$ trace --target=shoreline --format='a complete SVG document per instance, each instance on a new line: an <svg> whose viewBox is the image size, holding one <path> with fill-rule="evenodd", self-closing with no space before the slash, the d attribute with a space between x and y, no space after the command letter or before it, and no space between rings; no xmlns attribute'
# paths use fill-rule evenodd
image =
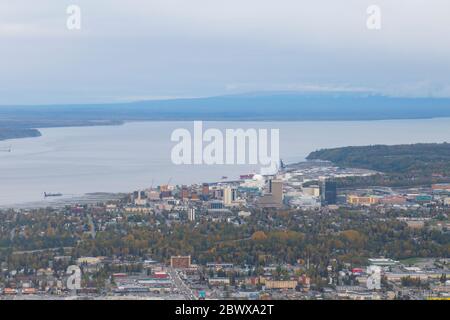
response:
<svg viewBox="0 0 450 320"><path fill-rule="evenodd" d="M234 119L230 118L215 118L198 120L190 119L185 119L176 117L172 118L170 117L158 119L136 119L114 120L87 120L86 122L76 123L78 122L63 124L49 124L42 126L29 127L25 125L20 125L17 127L6 127L0 130L0 142L18 139L42 137L41 129L68 128L97 127L106 126L120 126L128 123L145 122L190 122L194 121L213 122L260 122L264 123L277 122L334 122L348 122L352 123L357 122L371 122L394 121L432 120L439 119L450 119L450 117L444 116L441 117L437 116L435 117L422 117L400 118L380 118L358 119L304 119L300 120L284 118L276 119L260 119L238 118Z"/></svg>
<svg viewBox="0 0 450 320"><path fill-rule="evenodd" d="M120 200L133 191L127 193L123 192L91 192L75 196L58 198L50 199L45 200L45 198L40 201L36 201L26 202L11 204L0 205L0 211L14 210L19 209L36 209L49 207L57 209L72 205L86 205L93 204L104 201L113 201Z"/></svg>

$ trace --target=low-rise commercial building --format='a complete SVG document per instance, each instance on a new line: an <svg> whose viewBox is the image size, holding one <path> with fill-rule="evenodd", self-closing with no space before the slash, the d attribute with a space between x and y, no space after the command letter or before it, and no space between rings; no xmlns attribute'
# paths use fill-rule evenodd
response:
<svg viewBox="0 0 450 320"><path fill-rule="evenodd" d="M265 288L268 289L294 289L297 287L298 283L297 281L291 280L282 280L284 281L278 280L280 281L274 280L266 280L265 283Z"/></svg>
<svg viewBox="0 0 450 320"><path fill-rule="evenodd" d="M229 278L221 277L217 277L213 278L209 278L208 281L209 285L214 286L228 285L230 284L230 280Z"/></svg>
<svg viewBox="0 0 450 320"><path fill-rule="evenodd" d="M185 268L190 268L191 264L191 257L190 255L188 256L172 256L170 260L171 267L174 268L184 269Z"/></svg>
<svg viewBox="0 0 450 320"><path fill-rule="evenodd" d="M352 205L373 205L378 203L379 202L379 198L374 196L365 196L349 195L347 198L347 203L351 204Z"/></svg>

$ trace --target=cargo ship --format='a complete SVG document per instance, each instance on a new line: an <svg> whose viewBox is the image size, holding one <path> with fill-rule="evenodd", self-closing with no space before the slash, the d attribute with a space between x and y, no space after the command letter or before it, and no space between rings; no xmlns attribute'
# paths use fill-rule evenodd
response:
<svg viewBox="0 0 450 320"><path fill-rule="evenodd" d="M50 193L44 192L44 196L45 198L48 197L58 197L62 196L62 193Z"/></svg>

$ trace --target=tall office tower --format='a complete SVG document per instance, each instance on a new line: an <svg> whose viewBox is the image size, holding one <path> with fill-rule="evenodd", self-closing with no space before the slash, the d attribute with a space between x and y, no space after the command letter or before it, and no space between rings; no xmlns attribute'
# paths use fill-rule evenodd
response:
<svg viewBox="0 0 450 320"><path fill-rule="evenodd" d="M202 195L204 196L208 196L209 194L209 184L207 183L203 183L202 188Z"/></svg>
<svg viewBox="0 0 450 320"><path fill-rule="evenodd" d="M336 204L337 200L337 186L336 182L327 180L323 180L322 182L321 189L321 196L322 204L325 205L332 205Z"/></svg>
<svg viewBox="0 0 450 320"><path fill-rule="evenodd" d="M232 190L232 200L234 203L237 199L237 191L234 187Z"/></svg>
<svg viewBox="0 0 450 320"><path fill-rule="evenodd" d="M282 180L270 180L269 183L269 192L272 196L272 199L274 203L278 204L282 204L283 202L283 184Z"/></svg>
<svg viewBox="0 0 450 320"><path fill-rule="evenodd" d="M231 187L226 187L223 191L223 201L225 206L228 206L232 204L233 200L233 191Z"/></svg>
<svg viewBox="0 0 450 320"><path fill-rule="evenodd" d="M189 195L189 192L187 186L182 186L181 193L181 198L182 200L187 199L188 199Z"/></svg>
<svg viewBox="0 0 450 320"><path fill-rule="evenodd" d="M209 199L209 192L210 194L209 184L207 183L203 183L202 188L201 199L204 201L208 201Z"/></svg>
<svg viewBox="0 0 450 320"><path fill-rule="evenodd" d="M188 220L191 221L195 221L196 217L196 209L194 208L189 208L188 211Z"/></svg>
<svg viewBox="0 0 450 320"><path fill-rule="evenodd" d="M259 199L257 202L258 206L265 208L279 208L283 207L283 184L282 180L275 179L271 180L269 180L269 192L265 194L261 197Z"/></svg>

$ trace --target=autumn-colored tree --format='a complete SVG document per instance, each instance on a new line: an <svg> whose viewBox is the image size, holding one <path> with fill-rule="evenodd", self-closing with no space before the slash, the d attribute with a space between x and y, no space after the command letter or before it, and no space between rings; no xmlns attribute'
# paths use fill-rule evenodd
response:
<svg viewBox="0 0 450 320"><path fill-rule="evenodd" d="M263 241L267 239L267 235L262 231L256 231L256 233L255 231L251 237L252 240L255 241Z"/></svg>

